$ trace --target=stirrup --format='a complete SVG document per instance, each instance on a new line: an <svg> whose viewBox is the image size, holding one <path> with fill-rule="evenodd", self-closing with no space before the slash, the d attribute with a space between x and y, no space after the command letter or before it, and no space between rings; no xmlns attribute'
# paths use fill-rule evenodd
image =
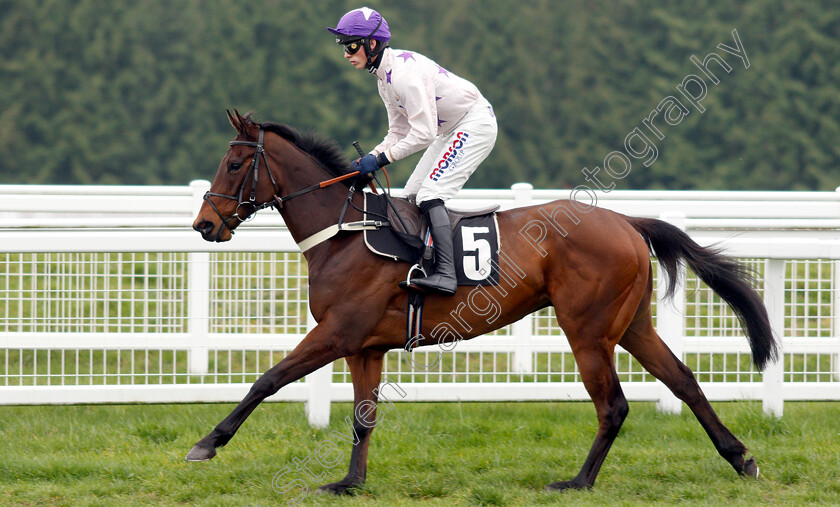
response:
<svg viewBox="0 0 840 507"><path fill-rule="evenodd" d="M415 285L411 282L412 274L415 270L419 270L423 278L428 276L425 270L419 262L416 264L412 265L408 272L405 280L399 282L398 286L402 289L412 291L414 291L425 294L426 290L423 288Z"/></svg>

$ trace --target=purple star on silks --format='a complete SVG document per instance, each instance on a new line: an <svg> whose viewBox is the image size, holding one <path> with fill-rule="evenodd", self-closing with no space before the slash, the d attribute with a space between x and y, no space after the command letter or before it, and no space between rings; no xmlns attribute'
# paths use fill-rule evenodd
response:
<svg viewBox="0 0 840 507"><path fill-rule="evenodd" d="M405 63L409 60L407 59L411 59L416 61L414 57L414 53L408 51L404 51L399 55L396 56L402 58L403 58Z"/></svg>
<svg viewBox="0 0 840 507"><path fill-rule="evenodd" d="M449 72L439 65L437 65L439 70L439 74L443 74L449 77Z"/></svg>
<svg viewBox="0 0 840 507"><path fill-rule="evenodd" d="M446 121L445 120L441 120L439 116L437 122L438 123L438 127L439 127L443 124L441 123L446 123Z"/></svg>
<svg viewBox="0 0 840 507"><path fill-rule="evenodd" d="M391 82L392 70L388 71L386 71L386 83L391 84Z"/></svg>

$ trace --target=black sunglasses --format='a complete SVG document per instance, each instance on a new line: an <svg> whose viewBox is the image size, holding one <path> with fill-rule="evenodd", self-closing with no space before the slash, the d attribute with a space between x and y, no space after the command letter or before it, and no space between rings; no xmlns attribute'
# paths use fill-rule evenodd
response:
<svg viewBox="0 0 840 507"><path fill-rule="evenodd" d="M356 53L360 50L363 45L364 39L354 41L343 44L345 53L352 55Z"/></svg>

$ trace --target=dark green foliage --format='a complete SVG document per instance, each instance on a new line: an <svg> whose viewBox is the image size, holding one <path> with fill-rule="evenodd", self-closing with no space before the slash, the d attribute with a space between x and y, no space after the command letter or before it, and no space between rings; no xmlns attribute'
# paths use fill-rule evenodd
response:
<svg viewBox="0 0 840 507"><path fill-rule="evenodd" d="M505 187L524 180L548 189L586 185L581 168L602 167L609 152L624 149L624 140L669 94L679 97L675 87L689 74L700 73L688 58L718 52L733 70L717 72L718 85L709 82L704 114L694 109L678 126L660 125L664 139L654 139L659 158L648 167L635 158L629 175L613 181L617 188L833 190L838 184L834 170L840 163L840 10L830 1L670 2L627 0L614 2L470 0L459 2L414 0L377 5L392 25L393 47L416 49L477 84L495 107L501 128L496 150L469 182L471 187ZM146 0L126 3L97 0L0 0L0 183L145 184L185 184L193 178L211 179L232 133L224 114L225 107L255 112L258 120L283 122L336 139L353 156L352 140L369 149L386 133L386 117L371 76L352 69L324 29L357 3L333 0L317 2L270 0L263 2ZM718 48L718 43L734 46L732 30L737 29L751 66ZM417 157L389 166L394 184L403 185Z"/></svg>

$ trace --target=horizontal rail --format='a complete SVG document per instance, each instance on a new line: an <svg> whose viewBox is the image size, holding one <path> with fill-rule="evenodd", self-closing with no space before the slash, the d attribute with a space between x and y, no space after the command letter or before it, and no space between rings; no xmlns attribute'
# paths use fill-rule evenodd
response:
<svg viewBox="0 0 840 507"><path fill-rule="evenodd" d="M190 186L186 185L179 186L171 185L0 185L0 195L37 195L44 196L67 195L75 196L102 195L148 196L190 196L193 192Z"/></svg>
<svg viewBox="0 0 840 507"><path fill-rule="evenodd" d="M299 252L298 247L287 230L255 229L238 231L235 240L222 243L205 242L198 233L190 229L168 230L149 230L115 229L113 230L54 230L0 231L0 252L18 253L33 252L232 252Z"/></svg>
<svg viewBox="0 0 840 507"><path fill-rule="evenodd" d="M104 332L98 333L76 332L35 332L0 333L0 345L6 349L97 350L188 350L197 346L213 349L257 350L292 350L304 338L305 334L256 334L210 333L197 342L189 333L126 333ZM486 336L444 345L426 345L415 349L418 353L429 352L462 352L515 353L521 345L520 338L512 336ZM685 354L739 353L750 354L749 344L744 337L696 336L682 336ZM840 341L835 338L818 338L784 337L782 348L787 354L840 354ZM573 351L564 336L531 336L527 337L529 351L536 353L569 353ZM619 346L619 351L625 351Z"/></svg>
<svg viewBox="0 0 840 507"><path fill-rule="evenodd" d="M115 217L91 216L59 217L52 215L39 217L6 218L0 226L0 231L23 229L112 229L191 228L194 217L185 215L179 216L133 216ZM828 229L834 232L840 228L840 218L686 218L686 230L710 229L723 230L747 230L770 229L774 230L797 229L821 230ZM238 230L269 227L278 228L285 228L285 223L279 215L265 212L251 221L239 226ZM636 216L646 216L642 214L632 214Z"/></svg>
<svg viewBox="0 0 840 507"><path fill-rule="evenodd" d="M820 227L835 227L840 217L840 192L668 191L650 191L574 192L567 189L535 190L528 184L517 183L509 189L464 189L449 203L454 207L476 207L497 202L505 209L573 197L588 203L595 203L603 207L634 216L658 216L664 211L672 210L684 213L688 219L760 220L744 226L783 228L791 226ZM170 187L154 186L56 186L0 185L0 215L4 216L4 227L55 226L55 221L64 219L53 215L75 214L86 219L75 222L81 228L89 221L101 227L101 219L115 217L138 225L139 214L148 217L177 217L192 218L210 182L198 180L187 186ZM401 195L401 189L394 189L394 195Z"/></svg>
<svg viewBox="0 0 840 507"><path fill-rule="evenodd" d="M16 253L37 252L267 252L299 252L298 247L287 229L279 228L262 228L252 227L238 231L235 240L222 243L205 242L199 234L190 229L159 229L145 230L123 229L95 230L0 230L0 252ZM772 236L750 237L746 234L728 236L711 233L698 232L696 236L701 243L707 245L715 244L724 247L726 254L741 257L785 259L840 259L840 237L834 233L821 237L809 232L805 238L798 234L788 238L781 234ZM688 231L693 237L696 231Z"/></svg>

